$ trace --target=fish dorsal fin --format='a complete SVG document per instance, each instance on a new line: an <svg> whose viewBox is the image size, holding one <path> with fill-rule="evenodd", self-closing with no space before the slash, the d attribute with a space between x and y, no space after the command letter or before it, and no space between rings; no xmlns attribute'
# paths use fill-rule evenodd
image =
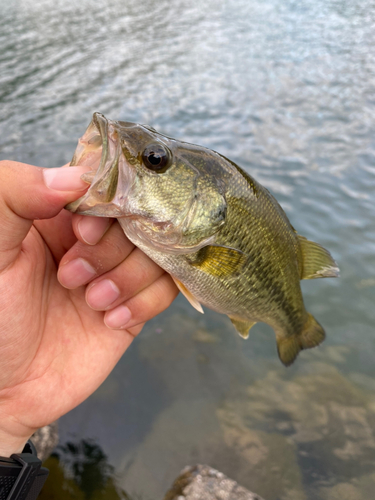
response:
<svg viewBox="0 0 375 500"><path fill-rule="evenodd" d="M243 267L247 259L246 255L239 250L230 247L211 245L209 245L202 248L192 256L190 255L186 257L190 264L202 271L213 276L222 278L223 277L227 277L234 274L239 274Z"/></svg>
<svg viewBox="0 0 375 500"><path fill-rule="evenodd" d="M199 302L190 291L186 288L184 284L177 279L172 276L172 278L180 291L186 298L193 307L199 312L203 314L204 314L204 312L200 303Z"/></svg>
<svg viewBox="0 0 375 500"><path fill-rule="evenodd" d="M302 264L302 268L301 279L309 279L329 277L339 277L339 269L336 263L328 251L317 243L311 241L302 236L297 235L301 248L303 261Z"/></svg>
<svg viewBox="0 0 375 500"><path fill-rule="evenodd" d="M228 316L234 326L239 334L242 338L247 339L249 335L249 330L257 323L255 322L244 320L239 320L230 316Z"/></svg>

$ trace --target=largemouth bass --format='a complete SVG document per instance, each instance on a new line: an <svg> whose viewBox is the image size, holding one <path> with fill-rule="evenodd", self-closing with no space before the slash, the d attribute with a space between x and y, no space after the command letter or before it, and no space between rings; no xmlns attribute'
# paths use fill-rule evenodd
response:
<svg viewBox="0 0 375 500"><path fill-rule="evenodd" d="M299 280L338 276L338 267L328 251L321 246L297 234L283 210L270 192L234 163L214 151L167 137L146 126L128 122L109 120L99 113L95 113L92 121L78 144L71 165L90 165L92 170L81 177L91 185L86 194L66 208L80 214L117 218L127 237L170 275L180 290L198 311L203 312L202 305L227 315L241 336L247 338L251 327L258 322L268 323L275 331L279 357L284 365L291 365L300 350L317 346L325 339L324 328L305 310Z"/></svg>

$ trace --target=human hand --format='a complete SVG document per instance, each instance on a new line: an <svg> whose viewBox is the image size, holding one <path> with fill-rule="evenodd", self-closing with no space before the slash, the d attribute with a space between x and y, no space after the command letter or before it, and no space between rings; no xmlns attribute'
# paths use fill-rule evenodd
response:
<svg viewBox="0 0 375 500"><path fill-rule="evenodd" d="M103 382L145 322L169 306L178 292L171 278L126 238L117 222L74 215L62 209L65 205L81 196L88 187L79 177L88 168L82 167L44 169L16 162L2 161L0 165L0 310L0 457L21 451L25 443L35 430L55 420L82 402Z"/></svg>

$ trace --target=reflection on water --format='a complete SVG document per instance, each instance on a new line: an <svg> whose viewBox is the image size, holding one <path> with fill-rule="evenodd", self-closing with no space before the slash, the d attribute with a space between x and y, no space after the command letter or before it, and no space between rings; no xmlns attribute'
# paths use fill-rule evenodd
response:
<svg viewBox="0 0 375 500"><path fill-rule="evenodd" d="M323 346L302 354L288 371L278 364L273 332L266 325L255 325L247 342L237 337L228 319L209 311L202 317L180 297L168 312L150 322L103 386L83 404L61 420L62 444L94 438L115 469L119 485L131 495L138 494L147 500L161 498L181 468L189 463L208 463L268 499L359 500L371 498L375 485L374 413L375 375L375 267L374 192L375 188L374 51L375 6L368 0L284 0L169 1L71 0L0 0L0 157L54 167L68 162L94 111L100 111L110 118L146 123L169 135L215 149L238 163L273 192L300 233L330 249L341 269L341 280L320 280L302 283L307 309L325 326L328 336ZM56 466L51 473L57 477L63 470Z"/></svg>
<svg viewBox="0 0 375 500"><path fill-rule="evenodd" d="M59 446L52 456L45 461L44 465L49 469L50 473L49 477L38 499L57 500L67 498L67 496L79 500L132 500L125 492L116 486L113 478L114 468L109 464L106 456L98 445L91 441L83 440L77 443L68 442L63 446Z"/></svg>

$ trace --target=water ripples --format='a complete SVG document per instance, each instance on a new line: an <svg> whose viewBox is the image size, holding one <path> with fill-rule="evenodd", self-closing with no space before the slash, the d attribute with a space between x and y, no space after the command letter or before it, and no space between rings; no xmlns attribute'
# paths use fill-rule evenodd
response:
<svg viewBox="0 0 375 500"><path fill-rule="evenodd" d="M375 272L374 190L375 186L375 51L375 8L371 1L227 0L223 2L190 0L157 1L41 0L0 0L2 14L0 21L0 157L55 167L69 161L78 139L96 110L111 118L147 123L168 135L215 149L238 163L273 192L300 233L329 247L341 267L341 280L303 283L304 295L309 308L327 328L328 338L320 353L309 355L332 365L356 380L374 376ZM190 329L216 331L221 341L196 355L195 346L180 336L175 346L178 351L185 345L193 360L184 369L210 387L209 396L217 406L223 395L215 381L230 380L236 368L228 360L239 356L244 370L236 372L237 385L252 384L276 363L273 344L267 328L256 330L251 340L237 347L224 320L210 313L199 319L181 300L175 310L158 319L158 330L183 322L188 336ZM138 445L161 413L159 406L153 405L148 418L139 418ZM306 491L292 498L315 500L318 485L309 482ZM143 352L155 328L152 322L135 348ZM187 391L198 395L194 405L204 413L205 404L198 403L200 388L198 382ZM158 359L168 367L168 335ZM167 384L168 370L156 364L152 369ZM174 392L172 408L185 408L183 396ZM306 477L317 464L307 459L301 470ZM184 373L174 364L177 384L185 385ZM84 432L77 412L68 423ZM133 364L134 373L142 373L142 360ZM142 468L124 475L130 483ZM112 442L111 456L123 456ZM128 459L137 463L138 450ZM156 427L163 427L166 421L161 418ZM332 354L346 348L345 355ZM318 365L312 366L312 372L319 373ZM151 445L142 445L146 455ZM100 415L100 409L95 407L94 415ZM147 361L153 363L150 352Z"/></svg>

